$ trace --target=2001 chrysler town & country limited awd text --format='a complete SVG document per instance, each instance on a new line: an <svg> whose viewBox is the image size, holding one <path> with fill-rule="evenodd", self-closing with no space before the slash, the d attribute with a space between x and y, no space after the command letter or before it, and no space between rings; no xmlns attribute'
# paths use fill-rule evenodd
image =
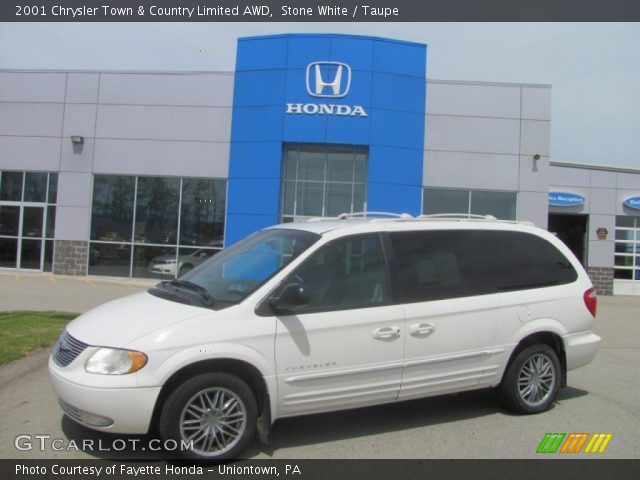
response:
<svg viewBox="0 0 640 480"><path fill-rule="evenodd" d="M126 434L143 434L156 427L163 438L189 442L193 447L182 454L188 458L214 460L237 457L259 431L263 435L277 418L337 410L495 386L507 408L520 413L535 413L547 410L566 381L566 372L591 362L601 339L593 333L596 307L596 295L586 272L567 247L550 233L525 223L445 216L413 218L404 214L389 219L352 215L279 225L260 231L226 249L178 279L159 283L150 290L104 304L70 322L55 346L49 364L53 387L67 416L93 429Z"/></svg>

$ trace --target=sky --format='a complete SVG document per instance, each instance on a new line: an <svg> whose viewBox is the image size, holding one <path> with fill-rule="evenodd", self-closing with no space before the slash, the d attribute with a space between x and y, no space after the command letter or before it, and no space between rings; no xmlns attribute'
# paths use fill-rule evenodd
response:
<svg viewBox="0 0 640 480"><path fill-rule="evenodd" d="M16 69L174 71L233 71L235 59L237 37L265 34L316 32L372 35L419 42L428 44L427 77L431 79L548 84L552 86L551 133L551 159L556 161L640 168L640 23L557 23L40 23L36 24L0 23L0 69Z"/></svg>

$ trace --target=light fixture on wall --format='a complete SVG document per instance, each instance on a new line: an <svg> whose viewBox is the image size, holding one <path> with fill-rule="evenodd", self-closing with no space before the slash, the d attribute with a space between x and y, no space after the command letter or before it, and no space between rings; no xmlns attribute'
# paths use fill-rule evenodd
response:
<svg viewBox="0 0 640 480"><path fill-rule="evenodd" d="M84 136L74 135L70 137L71 141L72 144L77 145L82 145L84 142Z"/></svg>
<svg viewBox="0 0 640 480"><path fill-rule="evenodd" d="M535 154L533 157L533 171L536 172L538 171L538 161L539 161L541 157L540 154Z"/></svg>

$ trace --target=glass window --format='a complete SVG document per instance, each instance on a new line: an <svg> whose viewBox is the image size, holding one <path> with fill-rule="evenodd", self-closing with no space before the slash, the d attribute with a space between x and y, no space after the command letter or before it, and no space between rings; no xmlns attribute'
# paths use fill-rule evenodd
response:
<svg viewBox="0 0 640 480"><path fill-rule="evenodd" d="M510 192L480 191L471 191L471 214L484 215L492 215L498 219L509 220L515 220L516 216L516 193Z"/></svg>
<svg viewBox="0 0 640 480"><path fill-rule="evenodd" d="M179 270L176 258L176 247L150 246L143 246L135 245L133 251L133 277L144 277L175 278Z"/></svg>
<svg viewBox="0 0 640 480"><path fill-rule="evenodd" d="M18 236L20 212L20 207L18 206L0 205L0 236Z"/></svg>
<svg viewBox="0 0 640 480"><path fill-rule="evenodd" d="M297 177L297 173L299 152L298 149L290 148L285 150L284 159L285 157L284 174L285 178L292 180L295 180Z"/></svg>
<svg viewBox="0 0 640 480"><path fill-rule="evenodd" d="M202 263L184 275L184 280L194 283L206 289L213 299L215 307L223 307L240 302L282 268L312 245L320 236L309 232L289 229L268 229L252 235L215 255L208 261ZM187 257L183 252L181 256L183 260Z"/></svg>
<svg viewBox="0 0 640 480"><path fill-rule="evenodd" d="M367 154L363 152L356 152L355 155L354 180L355 183L363 184L366 183L367 167Z"/></svg>
<svg viewBox="0 0 640 480"><path fill-rule="evenodd" d="M470 230L466 231L445 231L393 232L391 238L397 262L398 276L398 294L400 301L409 302L426 301L477 295L563 284L575 281L577 274L569 262L553 245L538 236L517 232L483 231Z"/></svg>
<svg viewBox="0 0 640 480"><path fill-rule="evenodd" d="M14 201L18 202L22 201L23 177L23 172L2 171L0 178L0 201Z"/></svg>
<svg viewBox="0 0 640 480"><path fill-rule="evenodd" d="M25 181L24 202L46 202L47 192L47 172L25 172Z"/></svg>
<svg viewBox="0 0 640 480"><path fill-rule="evenodd" d="M289 146L285 150L284 157L282 193L282 221L287 222L299 217L324 216L335 216L339 214L365 211L366 193L366 183L367 153L361 149Z"/></svg>
<svg viewBox="0 0 640 480"><path fill-rule="evenodd" d="M21 244L20 261L20 269L30 269L39 270L40 268L42 240L28 239L23 239Z"/></svg>
<svg viewBox="0 0 640 480"><path fill-rule="evenodd" d="M53 204L57 203L57 195L58 177L58 173L49 173L48 196L48 203Z"/></svg>
<svg viewBox="0 0 640 480"><path fill-rule="evenodd" d="M507 291L566 284L575 281L577 277L577 273L569 261L554 245L538 236L520 232L510 232L489 231L484 232L485 240L479 254L479 258L488 258L493 255L492 259L484 264L485 271L489 279L495 283L498 291Z"/></svg>
<svg viewBox="0 0 640 480"><path fill-rule="evenodd" d="M619 227L634 228L635 221L635 217L631 216L626 216L618 215L620 216L616 216L616 227Z"/></svg>
<svg viewBox="0 0 640 480"><path fill-rule="evenodd" d="M95 175L94 180L91 225L91 239L107 241L131 241L135 182L135 177Z"/></svg>
<svg viewBox="0 0 640 480"><path fill-rule="evenodd" d="M365 206L366 198L366 188L365 184L354 184L354 192L352 212L362 212L366 210Z"/></svg>
<svg viewBox="0 0 640 480"><path fill-rule="evenodd" d="M158 244L177 244L177 239L180 178L147 177L138 177L137 190L135 221L135 242Z"/></svg>
<svg viewBox="0 0 640 480"><path fill-rule="evenodd" d="M43 229L43 224L44 208L40 207L23 207L23 213L22 236L25 237L42 237Z"/></svg>
<svg viewBox="0 0 640 480"><path fill-rule="evenodd" d="M617 228L615 232L615 239L617 240L621 240L634 241L635 235L635 230L629 229L619 229Z"/></svg>
<svg viewBox="0 0 640 480"><path fill-rule="evenodd" d="M285 181L284 183L283 204L282 208L283 212L289 212L293 213L294 209L295 193L296 183L292 181Z"/></svg>
<svg viewBox="0 0 640 480"><path fill-rule="evenodd" d="M91 242L89 250L89 260L88 273L91 275L99 275L125 277L130 277L131 255L131 245L125 244L104 244Z"/></svg>
<svg viewBox="0 0 640 480"><path fill-rule="evenodd" d="M327 166L328 181L336 181L352 183L354 179L354 155L352 151L344 152L336 151L328 155L328 168Z"/></svg>
<svg viewBox="0 0 640 480"><path fill-rule="evenodd" d="M636 281L640 280L640 217L620 215L616 217L615 246L615 257L614 264L616 268L614 272L614 278L620 280L632 280Z"/></svg>
<svg viewBox="0 0 640 480"><path fill-rule="evenodd" d="M190 271L219 252L221 250L206 248L180 248L178 251L177 275L181 276Z"/></svg>
<svg viewBox="0 0 640 480"><path fill-rule="evenodd" d="M306 216L323 216L323 184L314 182L301 182L297 184L296 207L296 211L297 215Z"/></svg>
<svg viewBox="0 0 640 480"><path fill-rule="evenodd" d="M615 252L618 253L627 253L632 254L634 251L634 243L616 242L615 245Z"/></svg>
<svg viewBox="0 0 640 480"><path fill-rule="evenodd" d="M0 237L15 237L10 241L3 241L1 247L11 249L11 251L0 251L0 267L11 268L51 271L51 264L53 248L44 242L45 234L52 238L55 222L55 206L46 206L49 175L57 178L57 174L45 172L17 172L5 171L0 173L0 202L14 202L20 205L0 204ZM45 208L48 208L48 218L44 226ZM43 204L38 206L28 204Z"/></svg>
<svg viewBox="0 0 640 480"><path fill-rule="evenodd" d="M633 267L634 265L634 257L632 256L624 256L616 255L614 264L615 266L628 267Z"/></svg>
<svg viewBox="0 0 640 480"><path fill-rule="evenodd" d="M298 170L297 180L317 181L324 182L325 176L325 152L320 150L310 150L304 149L299 151Z"/></svg>
<svg viewBox="0 0 640 480"><path fill-rule="evenodd" d="M55 226L56 211L56 207L49 205L47 208L47 215L45 236L48 238L54 238Z"/></svg>
<svg viewBox="0 0 640 480"><path fill-rule="evenodd" d="M326 310L370 307L385 304L390 300L389 285L384 254L379 234L349 237L332 242L324 246L315 253L287 279L281 283L281 289L291 283L300 283L309 298L309 305L295 309L296 313Z"/></svg>
<svg viewBox="0 0 640 480"><path fill-rule="evenodd" d="M332 183L327 185L325 205L325 215L330 216L335 216L345 212L352 212L352 199L353 189L351 184Z"/></svg>
<svg viewBox="0 0 640 480"><path fill-rule="evenodd" d="M43 272L52 272L53 262L54 240L45 240L45 248L43 268Z"/></svg>
<svg viewBox="0 0 640 480"><path fill-rule="evenodd" d="M208 179L184 178L182 189L182 201L180 219L180 234L179 243L183 245L206 246L222 248L223 244L225 210L226 181Z"/></svg>
<svg viewBox="0 0 640 480"><path fill-rule="evenodd" d="M617 268L614 272L614 277L615 279L626 280L633 280L633 271L632 269L628 269L622 270Z"/></svg>
<svg viewBox="0 0 640 480"><path fill-rule="evenodd" d="M428 215L435 214L461 214L492 215L499 219L510 220L515 220L516 215L517 193L511 192L449 189L433 188L425 188L423 196L423 213Z"/></svg>
<svg viewBox="0 0 640 480"><path fill-rule="evenodd" d="M469 192L465 190L425 188L423 198L423 213L429 215L434 214L457 213L467 214L469 211Z"/></svg>
<svg viewBox="0 0 640 480"><path fill-rule="evenodd" d="M16 268L17 256L17 252L18 240L14 238L13 239L5 238L0 238L0 268Z"/></svg>
<svg viewBox="0 0 640 480"><path fill-rule="evenodd" d="M94 274L129 276L129 272L136 277L176 277L196 265L187 264L185 268L180 268L180 259L176 257L178 245L208 249L206 255L199 255L198 259L208 257L223 247L226 189L226 181L217 179L166 177L131 177L98 175L94 179L94 197L91 224L91 244L88 270ZM113 242L117 246L108 248L95 242ZM134 239L131 238L135 210ZM169 265L167 255L172 257L173 264ZM55 218L55 208L50 206L53 210L51 218Z"/></svg>

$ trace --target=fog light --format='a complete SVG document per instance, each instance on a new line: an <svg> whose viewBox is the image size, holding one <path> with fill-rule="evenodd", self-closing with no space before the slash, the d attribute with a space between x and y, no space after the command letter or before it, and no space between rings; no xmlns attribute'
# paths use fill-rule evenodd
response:
<svg viewBox="0 0 640 480"><path fill-rule="evenodd" d="M104 427L109 426L113 424L113 420L107 417L102 416L81 410L78 410L78 415L81 422L85 424L93 426Z"/></svg>
<svg viewBox="0 0 640 480"><path fill-rule="evenodd" d="M99 427L106 427L114 424L113 420L107 417L95 414L82 410L59 399L59 403L64 412L71 418L76 421L87 425Z"/></svg>

